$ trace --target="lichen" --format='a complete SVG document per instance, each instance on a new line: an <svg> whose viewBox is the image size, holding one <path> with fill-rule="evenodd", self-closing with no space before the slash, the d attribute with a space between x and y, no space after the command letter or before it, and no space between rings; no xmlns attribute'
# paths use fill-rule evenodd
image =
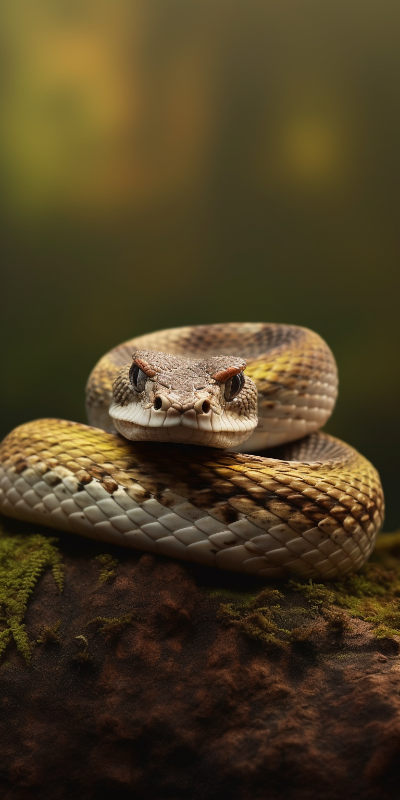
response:
<svg viewBox="0 0 400 800"><path fill-rule="evenodd" d="M113 581L115 577L115 570L118 564L118 559L114 558L109 554L103 554L95 557L96 559L102 566L99 577L99 582L104 583Z"/></svg>
<svg viewBox="0 0 400 800"><path fill-rule="evenodd" d="M63 586L63 572L60 553L55 545L58 540L54 538L47 538L39 534L23 535L9 535L0 531L0 621L2 629L0 633L0 659L13 639L18 650L23 656L26 662L30 664L31 654L31 649L24 622L28 601L40 577L47 567L51 567L54 579L61 593Z"/></svg>

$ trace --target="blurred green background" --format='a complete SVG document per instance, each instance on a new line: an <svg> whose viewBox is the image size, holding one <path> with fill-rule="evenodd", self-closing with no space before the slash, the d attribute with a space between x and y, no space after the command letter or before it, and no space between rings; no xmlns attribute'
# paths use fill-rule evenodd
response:
<svg viewBox="0 0 400 800"><path fill-rule="evenodd" d="M91 367L106 350L128 337L166 326L234 320L277 321L303 325L318 331L332 347L340 369L340 398L327 430L353 444L379 468L387 497L386 531L398 527L400 429L398 419L399 375L398 341L399 274L400 6L395 0L152 0L17 0L2 6L2 125L1 132L2 348L1 436L17 424L44 415L84 421L83 388Z"/></svg>

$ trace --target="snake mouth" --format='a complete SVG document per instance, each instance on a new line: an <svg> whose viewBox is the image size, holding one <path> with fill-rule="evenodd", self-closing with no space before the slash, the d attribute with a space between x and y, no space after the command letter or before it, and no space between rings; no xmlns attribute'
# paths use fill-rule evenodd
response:
<svg viewBox="0 0 400 800"><path fill-rule="evenodd" d="M144 408L140 406L131 404L124 406L114 403L110 406L109 413L117 431L127 438L134 441L146 441L169 442L194 444L222 448L235 446L245 441L252 433L257 423L257 417L248 417L223 413L216 413L209 409L203 413L196 413L194 408L186 410L183 414L173 407L165 410L152 407Z"/></svg>
<svg viewBox="0 0 400 800"><path fill-rule="evenodd" d="M188 444L220 448L224 448L236 446L246 440L252 431L223 431L203 430L197 427L189 427L182 424L171 427L156 427L144 426L130 421L113 418L114 425L116 430L127 439L134 441L145 441Z"/></svg>

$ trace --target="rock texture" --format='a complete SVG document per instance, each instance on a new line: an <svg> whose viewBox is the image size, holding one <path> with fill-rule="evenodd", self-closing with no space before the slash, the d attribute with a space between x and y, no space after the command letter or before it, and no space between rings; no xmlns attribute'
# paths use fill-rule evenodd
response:
<svg viewBox="0 0 400 800"><path fill-rule="evenodd" d="M28 603L25 621L31 658L11 640L5 649L0 670L0 794L3 800L116 799L199 800L276 800L392 799L400 793L400 669L397 586L400 564L394 551L382 554L358 581L340 589L309 584L268 584L146 554L136 553L61 534L58 545L64 568L64 587L61 593L49 567L44 566ZM47 533L4 520L8 535Z"/></svg>

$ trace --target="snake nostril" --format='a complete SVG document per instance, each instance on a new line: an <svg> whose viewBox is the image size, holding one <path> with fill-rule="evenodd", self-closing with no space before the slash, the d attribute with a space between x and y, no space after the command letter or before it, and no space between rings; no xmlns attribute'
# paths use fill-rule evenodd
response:
<svg viewBox="0 0 400 800"><path fill-rule="evenodd" d="M162 398L160 397L156 397L153 406L155 410L159 410L161 409L163 405Z"/></svg>
<svg viewBox="0 0 400 800"><path fill-rule="evenodd" d="M208 400L204 400L204 401L202 404L202 409L203 413L207 414L210 410L210 403Z"/></svg>

